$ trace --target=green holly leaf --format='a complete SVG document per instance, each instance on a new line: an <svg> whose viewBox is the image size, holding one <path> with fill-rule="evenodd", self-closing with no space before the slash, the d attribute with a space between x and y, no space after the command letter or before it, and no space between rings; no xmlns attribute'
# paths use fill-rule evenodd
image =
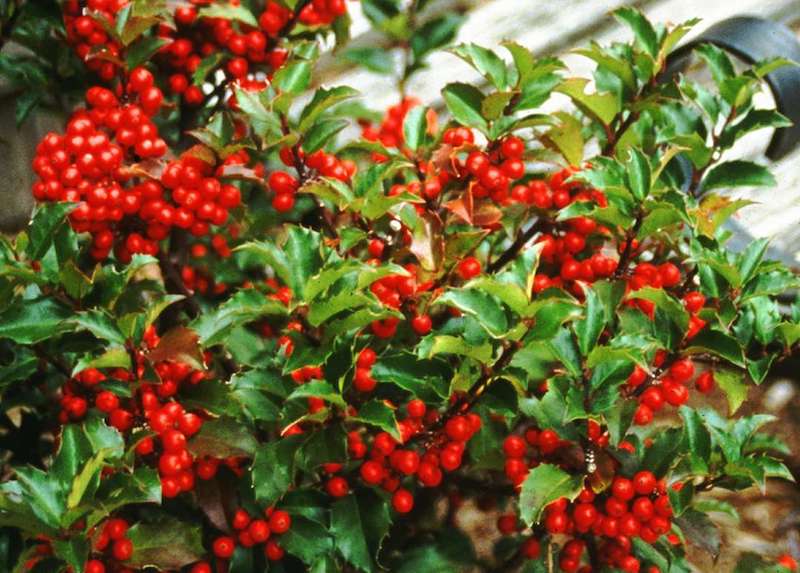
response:
<svg viewBox="0 0 800 573"><path fill-rule="evenodd" d="M64 223L67 216L78 205L75 203L61 202L59 203L45 203L37 207L28 229L29 242L25 250L28 257L33 260L40 260L51 247L57 231Z"/></svg>
<svg viewBox="0 0 800 573"><path fill-rule="evenodd" d="M334 503L331 508L331 523L330 530L336 548L346 561L364 571L370 572L376 570L374 558L382 540L388 533L391 521L387 500L368 490L355 494L351 494Z"/></svg>
<svg viewBox="0 0 800 573"><path fill-rule="evenodd" d="M482 104L484 97L483 93L472 85L461 83L450 83L442 91L443 96L448 109L452 115L454 119L463 125L475 128L485 132L488 128L488 125L482 114Z"/></svg>
<svg viewBox="0 0 800 573"><path fill-rule="evenodd" d="M333 548L333 540L323 525L301 516L293 518L291 528L281 536L281 546L289 553L296 556L306 563L311 564L321 557L329 553Z"/></svg>
<svg viewBox="0 0 800 573"><path fill-rule="evenodd" d="M119 345L124 345L126 341L125 337L111 316L106 311L102 310L93 309L91 310L77 313L68 321L80 330L87 330L100 339Z"/></svg>
<svg viewBox="0 0 800 573"><path fill-rule="evenodd" d="M508 71L506 63L499 56L489 49L471 43L469 44L462 44L449 49L450 52L458 56L469 64L490 82L493 86L499 90L505 90L509 87L508 80Z"/></svg>
<svg viewBox="0 0 800 573"><path fill-rule="evenodd" d="M600 335L605 327L606 323L606 313L599 295L591 286L584 287L585 301L585 312L583 320L574 321L574 328L577 339L578 347L582 356L587 357L596 345Z"/></svg>
<svg viewBox="0 0 800 573"><path fill-rule="evenodd" d="M301 385L288 396L286 400L302 399L306 399L310 397L320 398L325 401L343 408L346 407L346 403L340 394L327 382L319 380L315 380Z"/></svg>
<svg viewBox="0 0 800 573"><path fill-rule="evenodd" d="M258 502L266 506L270 506L276 503L288 490L293 483L296 471L295 455L303 440L300 436L288 436L280 439L271 441L259 447L255 455L251 470L251 478L255 497Z"/></svg>
<svg viewBox="0 0 800 573"><path fill-rule="evenodd" d="M637 47L653 58L657 57L659 50L658 34L642 12L635 8L629 7L623 7L614 11L613 14L617 19L625 23L633 32L636 42Z"/></svg>
<svg viewBox="0 0 800 573"><path fill-rule="evenodd" d="M354 89L347 86L338 86L331 89L321 88L315 92L313 99L306 106L301 113L298 124L298 128L301 133L307 132L317 121L324 112L336 104L354 97L359 93Z"/></svg>
<svg viewBox="0 0 800 573"><path fill-rule="evenodd" d="M604 125L609 125L615 118L620 111L620 105L617 97L610 93L606 92L586 93L586 88L590 81L583 78L573 78L561 82L554 90L568 96L577 107L597 121Z"/></svg>
<svg viewBox="0 0 800 573"><path fill-rule="evenodd" d="M411 71L421 68L424 64L423 60L429 53L446 45L454 40L461 25L464 21L464 16L454 13L449 13L430 20L412 33L409 42L414 59Z"/></svg>
<svg viewBox="0 0 800 573"><path fill-rule="evenodd" d="M684 434L687 442L694 471L706 471L711 457L712 449L711 436L702 418L697 411L686 406L681 406L680 410L680 415L683 420Z"/></svg>
<svg viewBox="0 0 800 573"><path fill-rule="evenodd" d="M502 337L509 330L508 318L500 302L490 294L475 288L450 289L436 300L436 304L445 304L457 308L465 314L472 316L494 337Z"/></svg>
<svg viewBox="0 0 800 573"><path fill-rule="evenodd" d="M686 352L693 353L710 353L720 357L737 366L744 367L745 363L743 351L738 341L732 336L719 330L709 329L705 329L692 339Z"/></svg>
<svg viewBox="0 0 800 573"><path fill-rule="evenodd" d="M540 137L545 145L561 154L569 165L580 165L583 161L585 141L582 132L582 126L579 120L569 113L563 112L556 112L552 115L560 121Z"/></svg>
<svg viewBox="0 0 800 573"><path fill-rule="evenodd" d="M355 416L350 417L350 421L361 422L380 429L392 435L396 440L400 441L401 439L395 416L394 411L382 401L373 400L361 406Z"/></svg>
<svg viewBox="0 0 800 573"><path fill-rule="evenodd" d="M362 66L372 72L387 75L393 73L395 69L395 64L390 51L384 48L368 47L352 47L342 52L341 56L348 61Z"/></svg>
<svg viewBox="0 0 800 573"><path fill-rule="evenodd" d="M767 168L752 162L740 160L735 160L721 163L711 168L703 179L701 185L702 190L706 192L712 189L757 186L773 186L777 184L775 178Z"/></svg>
<svg viewBox="0 0 800 573"><path fill-rule="evenodd" d="M201 528L198 524L191 524L174 519L166 519L161 521L152 523L135 523L128 531L126 536L133 544L134 551L131 557L126 563L129 567L142 568L150 566L162 569L177 569L202 559L206 553L202 543Z"/></svg>
<svg viewBox="0 0 800 573"><path fill-rule="evenodd" d="M233 419L225 417L205 422L198 433L188 441L187 448L195 457L209 456L220 458L224 458L232 456L252 456L258 449L259 445L255 438L251 429Z"/></svg>
<svg viewBox="0 0 800 573"><path fill-rule="evenodd" d="M714 373L714 377L716 382L720 388L725 394L728 402L729 415L734 415L747 397L749 386L745 380L741 372L728 369L717 369Z"/></svg>
<svg viewBox="0 0 800 573"><path fill-rule="evenodd" d="M424 145L426 141L428 128L427 117L427 108L423 106L419 105L410 110L406 115L403 125L403 132L406 146L414 152Z"/></svg>
<svg viewBox="0 0 800 573"><path fill-rule="evenodd" d="M533 526L539 522L546 506L562 497L573 501L580 493L584 486L584 479L582 475L571 475L560 468L550 464L542 464L530 471L522 486L519 503L520 509L520 517L526 525Z"/></svg>
<svg viewBox="0 0 800 573"><path fill-rule="evenodd" d="M639 201L643 201L650 193L652 176L650 163L648 159L642 151L636 148L631 147L629 150L629 157L626 165L627 169L629 187L634 197Z"/></svg>
<svg viewBox="0 0 800 573"><path fill-rule="evenodd" d="M70 309L51 298L41 297L33 300L17 301L0 314L0 339L8 338L20 344L34 344L58 335L68 327L63 321L72 316Z"/></svg>
<svg viewBox="0 0 800 573"><path fill-rule="evenodd" d="M198 18L216 18L233 21L238 21L258 29L258 22L252 12L244 6L231 4L216 3L202 8L198 13Z"/></svg>
<svg viewBox="0 0 800 573"><path fill-rule="evenodd" d="M57 539L53 541L53 546L54 554L69 565L74 573L83 573L85 564L88 558L90 549L90 540L85 536L80 534L66 539Z"/></svg>
<svg viewBox="0 0 800 573"><path fill-rule="evenodd" d="M311 82L311 77L313 66L311 61L304 60L288 64L283 66L276 71L271 84L284 93L299 94L307 90Z"/></svg>

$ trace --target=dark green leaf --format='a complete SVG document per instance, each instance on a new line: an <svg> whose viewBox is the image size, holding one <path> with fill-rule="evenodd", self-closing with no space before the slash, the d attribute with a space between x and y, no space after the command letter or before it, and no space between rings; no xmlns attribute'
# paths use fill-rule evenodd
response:
<svg viewBox="0 0 800 573"><path fill-rule="evenodd" d="M580 475L571 475L558 467L550 464L542 464L531 470L523 483L520 495L520 517L529 527L540 521L543 511L548 504L561 498L572 500L576 498L583 488L584 477Z"/></svg>
<svg viewBox="0 0 800 573"><path fill-rule="evenodd" d="M152 566L161 569L177 569L197 561L206 554L202 544L201 529L199 525L182 522L175 519L170 519L154 523L137 523L128 530L126 537L132 541L134 550L131 558L126 562L127 566L139 568L147 566Z"/></svg>
<svg viewBox="0 0 800 573"><path fill-rule="evenodd" d="M767 168L752 162L740 160L734 160L718 164L711 168L702 181L703 192L718 188L727 188L755 186L776 186L776 180Z"/></svg>
<svg viewBox="0 0 800 573"><path fill-rule="evenodd" d="M0 316L0 338L8 338L20 344L34 344L52 337L56 336L65 329L64 320L72 315L70 310L61 304L50 298L41 298L33 300L18 301L5 310Z"/></svg>
<svg viewBox="0 0 800 573"><path fill-rule="evenodd" d="M461 44L449 50L467 62L489 81L496 88L501 91L508 88L507 69L506 63L497 55L488 49L475 44Z"/></svg>
<svg viewBox="0 0 800 573"><path fill-rule="evenodd" d="M384 48L366 47L354 47L346 50L342 53L342 57L346 60L358 64L371 71L382 74L390 74L394 72L395 66L391 51Z"/></svg>
<svg viewBox="0 0 800 573"><path fill-rule="evenodd" d="M427 22L412 34L409 42L411 47L414 58L414 66L421 67L422 61L427 54L448 44L455 39L458 29L464 20L464 17L458 14L452 13L432 19Z"/></svg>
<svg viewBox="0 0 800 573"><path fill-rule="evenodd" d="M652 25L642 13L638 9L631 7L623 7L614 11L615 17L629 26L633 33L638 47L650 56L654 58L658 55L659 49L658 35Z"/></svg>
<svg viewBox="0 0 800 573"><path fill-rule="evenodd" d="M238 21L258 29L258 22L251 11L244 6L231 4L214 4L203 8L198 13L198 18L218 18L226 20L231 20Z"/></svg>
<svg viewBox="0 0 800 573"><path fill-rule="evenodd" d="M224 458L232 456L252 456L258 450L258 443L253 435L252 431L242 424L230 418L218 418L220 419L205 422L198 433L188 442L187 449L197 457L208 456L219 458Z"/></svg>
<svg viewBox="0 0 800 573"><path fill-rule="evenodd" d="M457 308L466 314L474 316L483 327L494 337L501 337L507 332L509 327L506 313L498 300L485 292L473 288L451 289L436 300L437 304L447 304Z"/></svg>
<svg viewBox="0 0 800 573"><path fill-rule="evenodd" d="M328 142L349 125L349 121L342 119L332 119L328 120L320 120L311 127L303 137L303 150L307 153L312 153L326 146Z"/></svg>
<svg viewBox="0 0 800 573"><path fill-rule="evenodd" d="M484 96L477 88L468 84L458 83L453 83L447 85L442 92L447 106L454 119L465 126L472 127L485 131L488 128L486 120L482 117L482 103Z"/></svg>
<svg viewBox="0 0 800 573"><path fill-rule="evenodd" d="M418 105L410 110L406 115L403 126L403 130L406 146L411 150L415 151L423 145L426 139L428 127L427 120L427 110L424 106Z"/></svg>
<svg viewBox="0 0 800 573"><path fill-rule="evenodd" d="M274 504L286 493L293 482L296 471L295 455L302 441L300 436L290 436L271 441L259 447L254 459L252 467L252 483L256 500L266 506L270 506Z"/></svg>
<svg viewBox="0 0 800 573"><path fill-rule="evenodd" d="M309 102L303 110L299 119L298 128L302 134L309 130L326 110L338 103L356 96L358 93L355 89L345 86L340 86L329 89L323 88L317 90L311 102Z"/></svg>
<svg viewBox="0 0 800 573"><path fill-rule="evenodd" d="M361 422L380 429L392 435L395 439L400 440L400 436L399 431L395 417L394 411L382 401L374 400L361 406L357 415L350 418L352 421Z"/></svg>

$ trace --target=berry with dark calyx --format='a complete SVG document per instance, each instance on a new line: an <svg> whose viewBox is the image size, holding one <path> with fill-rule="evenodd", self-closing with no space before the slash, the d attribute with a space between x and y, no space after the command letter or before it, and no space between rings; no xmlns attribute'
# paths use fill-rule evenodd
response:
<svg viewBox="0 0 800 573"><path fill-rule="evenodd" d="M236 545L232 537L223 536L214 540L212 547L213 552L215 556L221 559L230 559L234 552Z"/></svg>

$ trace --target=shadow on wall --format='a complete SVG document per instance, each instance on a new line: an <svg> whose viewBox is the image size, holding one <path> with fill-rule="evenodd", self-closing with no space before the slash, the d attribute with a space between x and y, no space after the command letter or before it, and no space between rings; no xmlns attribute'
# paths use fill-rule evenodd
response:
<svg viewBox="0 0 800 573"><path fill-rule="evenodd" d="M15 121L16 94L5 94L0 99L0 166L0 232L14 233L23 229L28 222L34 203L30 190L34 179L31 163L37 144L47 132L63 129L63 115L56 111L50 112L40 107L18 128Z"/></svg>

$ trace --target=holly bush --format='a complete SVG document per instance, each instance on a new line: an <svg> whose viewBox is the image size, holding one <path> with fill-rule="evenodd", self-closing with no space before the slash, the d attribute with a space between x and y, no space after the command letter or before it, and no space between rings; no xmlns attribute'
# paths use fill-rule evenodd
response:
<svg viewBox="0 0 800 573"><path fill-rule="evenodd" d="M800 340L800 308L785 295L800 284L788 268L764 258L767 240L754 241L739 253L728 249L725 221L749 202L728 197L724 189L774 184L767 167L725 154L741 137L754 130L787 126L786 118L753 102L766 74L788 62L773 60L742 69L711 44L695 49L713 77L707 83L667 71L668 57L695 22L658 27L629 7L614 13L632 31L632 41L576 50L597 65L591 78L571 77L563 63L507 41L496 51L466 42L448 49L484 77L480 84L450 83L441 90L446 109L428 108L408 92L409 78L427 65L427 55L453 41L462 18L428 1L362 0L360 7L379 34L380 46L345 48L350 20L344 0L188 1L136 0L3 3L4 38L23 47L0 57L6 79L21 90L17 112L20 123L54 92L70 115L62 131L44 136L33 159L35 210L27 230L0 242L0 380L4 456L0 503L0 560L5 571L94 573L144 571L224 572L365 571L688 572L687 543L720 555L720 532L710 516L736 511L708 491L764 488L769 478L793 479L780 457L787 448L762 428L772 416L735 414L776 362L790 356ZM316 87L315 62L329 50L395 82L400 100L383 115L349 86ZM744 556L739 571L781 571L796 567L789 555ZM476 532L474 524L487 519L498 526Z"/></svg>

